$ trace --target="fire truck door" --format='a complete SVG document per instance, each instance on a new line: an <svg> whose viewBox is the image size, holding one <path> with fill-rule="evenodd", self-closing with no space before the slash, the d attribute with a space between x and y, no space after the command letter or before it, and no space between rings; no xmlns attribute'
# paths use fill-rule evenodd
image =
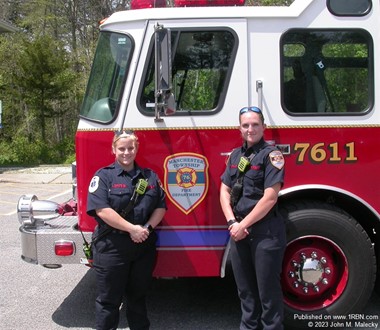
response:
<svg viewBox="0 0 380 330"><path fill-rule="evenodd" d="M240 108L251 104L249 100L258 98L251 95L256 93L255 83L251 87L248 78L248 57L246 19L221 20L192 19L174 23L170 21L159 21L159 25L170 30L172 67L171 72L171 91L174 95L176 113L166 117L163 111L160 115L164 123L154 122L155 93L154 86L154 69L153 34L157 22L152 22L148 27L138 64L136 70L136 82L132 85L140 87L132 90L131 101L135 100L138 109L137 116L127 114L125 126L130 127L151 126L155 127L168 126L188 128L193 127L216 126L221 127L238 125L237 113Z"/></svg>

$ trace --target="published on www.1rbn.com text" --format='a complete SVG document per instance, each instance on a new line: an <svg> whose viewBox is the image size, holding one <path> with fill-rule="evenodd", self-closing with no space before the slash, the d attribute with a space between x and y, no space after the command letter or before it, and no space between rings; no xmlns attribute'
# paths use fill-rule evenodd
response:
<svg viewBox="0 0 380 330"><path fill-rule="evenodd" d="M294 320L298 320L304 324L306 328L321 328L330 329L335 328L348 329L352 328L353 329L357 328L362 329L379 329L379 315L354 314L342 315L315 314L294 314Z"/></svg>

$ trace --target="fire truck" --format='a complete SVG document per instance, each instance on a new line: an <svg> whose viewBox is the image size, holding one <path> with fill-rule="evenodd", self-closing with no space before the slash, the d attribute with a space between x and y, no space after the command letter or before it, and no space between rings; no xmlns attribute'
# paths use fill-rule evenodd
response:
<svg viewBox="0 0 380 330"><path fill-rule="evenodd" d="M99 39L80 115L76 138L76 160L73 170L73 199L61 204L41 200L30 194L21 197L18 204L23 260L52 268L71 263L86 263L82 249L83 237L89 241L96 222L86 214L88 186L96 170L113 162L111 142L115 132L124 129L133 130L142 142L137 159L139 166L152 168L159 175L167 194L168 211L158 229L157 261L153 276L167 278L225 276L229 257L229 235L219 202L220 179L231 151L242 143L238 127L238 109L255 104L262 109L266 122L265 139L282 151L286 164L285 184L279 195L280 208L287 225L287 247L283 263L282 282L287 324L297 325L294 315L342 315L361 311L374 291L379 263L380 202L378 173L380 160L377 154L380 117L376 102L376 82L380 81L380 37L379 26L380 2L372 0L296 0L285 6L246 6L243 0L174 0L170 8L166 1L134 0L129 10L117 12L101 22Z"/></svg>

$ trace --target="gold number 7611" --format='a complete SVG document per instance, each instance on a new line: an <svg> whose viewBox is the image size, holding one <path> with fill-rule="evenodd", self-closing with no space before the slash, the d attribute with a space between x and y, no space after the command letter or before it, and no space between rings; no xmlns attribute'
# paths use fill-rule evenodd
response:
<svg viewBox="0 0 380 330"><path fill-rule="evenodd" d="M308 155L311 162L316 163L320 163L326 161L330 163L338 163L342 161L347 162L356 162L358 159L355 154L355 143L353 142L346 143L344 147L346 151L345 157L343 159L339 155L339 146L338 141L327 145L324 143L317 143L313 145L309 143L296 143L294 146L294 152L299 152L297 159L297 163L303 163Z"/></svg>

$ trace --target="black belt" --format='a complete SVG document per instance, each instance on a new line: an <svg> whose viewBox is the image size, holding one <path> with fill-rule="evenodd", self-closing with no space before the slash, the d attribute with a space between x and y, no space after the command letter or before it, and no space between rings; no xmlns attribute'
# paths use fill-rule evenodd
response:
<svg viewBox="0 0 380 330"><path fill-rule="evenodd" d="M123 235L130 234L126 231L124 231L116 229L113 229L109 232L115 234L121 234Z"/></svg>
<svg viewBox="0 0 380 330"><path fill-rule="evenodd" d="M276 214L277 208L277 206L275 206L260 220L265 220L267 218L272 216ZM235 215L235 218L237 222L241 222L245 217L243 217L239 215Z"/></svg>

